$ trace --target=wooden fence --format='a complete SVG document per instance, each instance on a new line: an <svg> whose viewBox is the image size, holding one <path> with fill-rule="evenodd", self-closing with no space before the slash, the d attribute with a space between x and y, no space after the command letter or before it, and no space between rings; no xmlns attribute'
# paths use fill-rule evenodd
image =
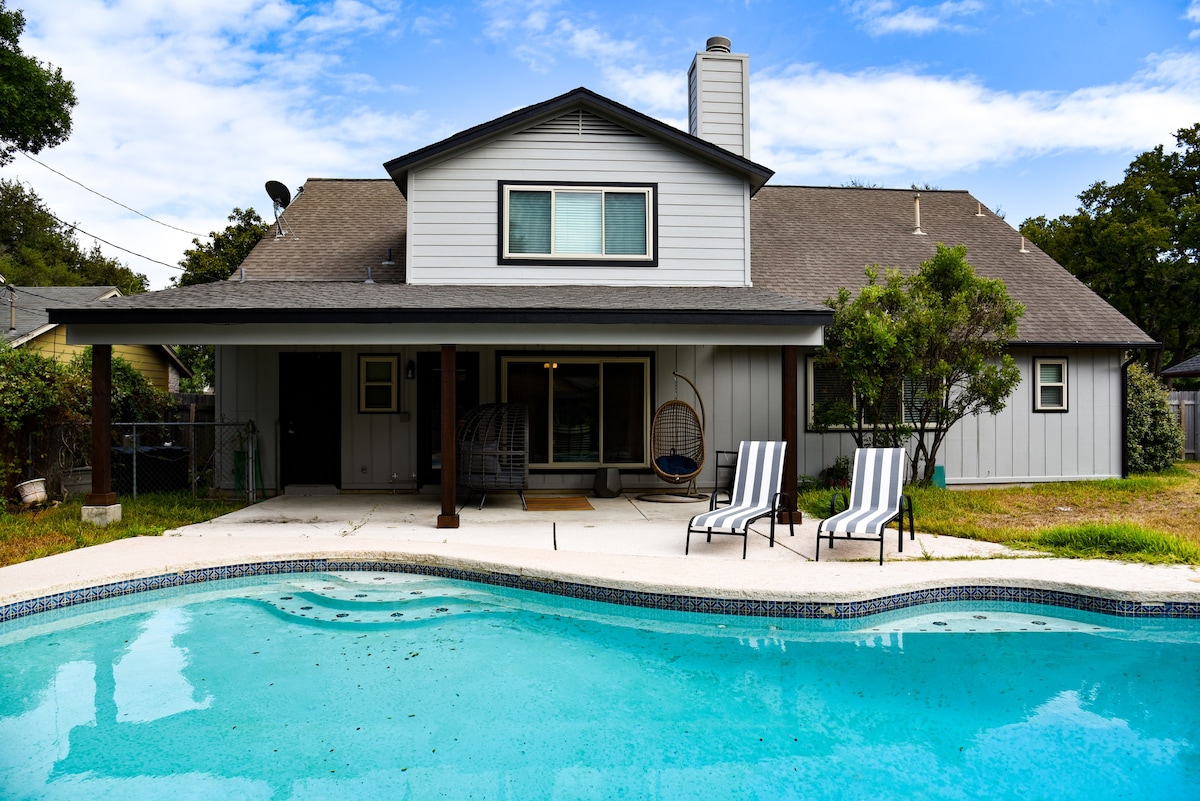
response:
<svg viewBox="0 0 1200 801"><path fill-rule="evenodd" d="M1178 417L1184 433L1184 447L1183 458L1193 460L1198 458L1197 446L1200 439L1200 420L1198 420L1198 402L1200 402L1200 391L1173 391L1169 393L1169 400L1172 410Z"/></svg>

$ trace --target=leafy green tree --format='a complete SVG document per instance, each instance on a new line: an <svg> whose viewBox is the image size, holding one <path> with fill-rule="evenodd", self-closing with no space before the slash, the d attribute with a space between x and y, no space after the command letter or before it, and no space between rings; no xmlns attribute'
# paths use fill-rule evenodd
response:
<svg viewBox="0 0 1200 801"><path fill-rule="evenodd" d="M827 301L834 311L833 323L826 328L825 345L818 354L818 362L824 366L835 367L849 386L852 403L843 398L817 403L814 409L814 428L827 431L835 425L849 429L858 447L893 447L903 445L912 432L900 413L900 403L906 378L916 367L914 329L908 322L915 312L914 298L901 272L893 268L885 271L882 284L878 267L867 267L867 285L855 296L843 286L836 297Z"/></svg>
<svg viewBox="0 0 1200 801"><path fill-rule="evenodd" d="M867 268L867 284L856 297L843 287L829 303L835 314L818 357L821 363L837 367L851 388L855 404L828 409L818 423L849 425L858 446L900 446L916 435L911 481L932 482L937 455L948 431L965 416L1000 412L1020 380L1020 372L1006 347L1016 334L1023 307L1011 299L1002 281L977 276L966 259L967 248L938 245L934 257L922 263L916 273L905 278L898 269L887 269L881 285L877 268Z"/></svg>
<svg viewBox="0 0 1200 801"><path fill-rule="evenodd" d="M185 272L175 281L180 287L226 280L230 277L271 226L262 220L252 207L244 210L235 207L228 219L230 224L221 232L211 232L211 242L203 243L196 239L192 241L193 247L187 250L179 263ZM193 371L193 378L181 380L181 391L197 392L215 384L214 345L181 345L176 347L181 359Z"/></svg>
<svg viewBox="0 0 1200 801"><path fill-rule="evenodd" d="M77 101L72 83L62 77L61 70L22 53L18 41L25 27L25 20L21 10L7 10L5 0L0 0L0 167L11 162L17 150L35 153L66 141L71 131L71 112Z"/></svg>
<svg viewBox="0 0 1200 801"><path fill-rule="evenodd" d="M104 256L96 245L88 251L80 245L71 226L59 222L38 195L16 181L0 178L0 272L10 283L20 286L117 286L125 295L147 291L148 281L144 274L135 273L119 261Z"/></svg>
<svg viewBox="0 0 1200 801"><path fill-rule="evenodd" d="M1183 456L1183 433L1178 420L1171 412L1168 391L1150 372L1140 365L1134 364L1129 367L1127 398L1127 429L1128 467L1131 472L1160 472L1170 467Z"/></svg>
<svg viewBox="0 0 1200 801"><path fill-rule="evenodd" d="M24 477L25 445L31 432L41 431L49 426L72 419L78 420L78 407L71 400L80 396L77 375L60 362L25 349L0 346L0 509L16 482Z"/></svg>
<svg viewBox="0 0 1200 801"><path fill-rule="evenodd" d="M913 336L916 363L904 401L905 415L912 423L916 436L912 479L932 482L938 452L949 430L964 417L1000 413L1022 377L1006 347L1018 334L1018 322L1025 308L1009 296L1004 281L977 276L967 260L966 246L948 247L939 243L934 257L922 264L909 283L916 311L906 322L915 330Z"/></svg>
<svg viewBox="0 0 1200 801"><path fill-rule="evenodd" d="M1164 351L1150 351L1149 364L1154 372L1192 356L1200 349L1200 231L1200 122L1175 134L1176 146L1172 152L1160 145L1134 158L1120 184L1095 183L1078 196L1082 204L1076 213L1049 220L1042 216L1024 221L1020 231L1150 335L1164 344Z"/></svg>
<svg viewBox="0 0 1200 801"><path fill-rule="evenodd" d="M211 242L203 243L198 239L191 240L193 247L185 251L179 265L185 272L175 281L180 287L229 279L271 226L262 220L252 207L244 210L235 207L228 217L229 224L223 231L210 233Z"/></svg>

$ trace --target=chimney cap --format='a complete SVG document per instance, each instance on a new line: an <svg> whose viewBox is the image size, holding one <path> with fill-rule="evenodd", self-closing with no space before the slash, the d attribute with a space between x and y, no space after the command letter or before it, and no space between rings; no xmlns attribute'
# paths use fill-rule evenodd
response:
<svg viewBox="0 0 1200 801"><path fill-rule="evenodd" d="M706 43L706 51L711 52L722 52L727 53L731 52L731 40L726 37L719 36L709 37Z"/></svg>

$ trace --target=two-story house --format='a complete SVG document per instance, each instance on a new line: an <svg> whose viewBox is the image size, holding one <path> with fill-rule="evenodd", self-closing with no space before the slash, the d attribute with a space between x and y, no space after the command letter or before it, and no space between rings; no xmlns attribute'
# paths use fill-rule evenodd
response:
<svg viewBox="0 0 1200 801"><path fill-rule="evenodd" d="M531 489L590 487L597 468L619 468L626 489L663 487L650 465L649 429L657 404L674 397L694 401L673 372L694 380L706 406L709 448L734 448L743 438L788 440L789 476L814 473L854 447L849 435L808 430L814 388L831 383L811 359L832 316L824 301L841 286L860 287L869 263L914 270L940 243L966 245L977 273L1001 278L1027 310L1012 350L1026 377L1003 414L960 422L942 453L949 483L1036 481L1117 476L1122 472L1122 365L1127 349L1155 346L1145 334L965 192L921 192L891 190L768 186L773 171L750 160L748 59L717 36L695 58L688 75L689 132L683 132L583 88L497 118L390 161L380 180L311 179L230 281L165 290L56 313L78 342L217 343L218 415L258 423L266 486L329 485L345 491L442 486L443 525L454 525L454 487L440 475L462 413L481 402L520 402L529 405ZM711 461L699 484L714 482Z"/></svg>

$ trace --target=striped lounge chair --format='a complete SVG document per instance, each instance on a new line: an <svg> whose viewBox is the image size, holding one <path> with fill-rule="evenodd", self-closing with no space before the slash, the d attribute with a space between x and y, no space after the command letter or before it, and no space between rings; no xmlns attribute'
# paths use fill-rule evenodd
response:
<svg viewBox="0 0 1200 801"><path fill-rule="evenodd" d="M904 515L907 511L910 539L915 539L911 498L902 492L906 454L903 448L865 448L856 450L850 496L848 502L845 493L837 493L831 498L829 518L820 522L817 533L816 560L819 561L821 540L826 538L833 549L835 539L852 540L878 540L880 544L880 564L883 565L885 529L893 520L899 523L899 551L903 551ZM835 509L838 496L842 498L845 509L839 513Z"/></svg>
<svg viewBox="0 0 1200 801"><path fill-rule="evenodd" d="M785 442L743 441L739 447L730 504L716 508L717 493L713 494L710 510L693 517L689 523L684 555L689 553L691 533L706 533L708 543L714 533L742 536L744 541L742 558L746 558L749 524L763 517L770 517L770 546L774 546L775 530L775 513L788 511L791 507L787 500L789 496L782 491ZM794 537L794 517L789 515L789 527Z"/></svg>

